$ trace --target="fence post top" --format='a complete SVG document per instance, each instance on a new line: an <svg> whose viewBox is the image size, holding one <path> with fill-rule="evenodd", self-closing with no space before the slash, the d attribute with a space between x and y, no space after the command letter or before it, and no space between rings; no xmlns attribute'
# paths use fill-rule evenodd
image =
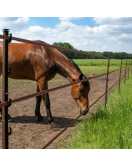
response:
<svg viewBox="0 0 132 166"><path fill-rule="evenodd" d="M9 31L9 29L3 29L4 33L6 31Z"/></svg>

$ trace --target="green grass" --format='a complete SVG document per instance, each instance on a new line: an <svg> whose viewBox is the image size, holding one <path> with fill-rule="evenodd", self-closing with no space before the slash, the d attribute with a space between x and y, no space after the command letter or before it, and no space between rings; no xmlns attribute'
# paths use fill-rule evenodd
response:
<svg viewBox="0 0 132 166"><path fill-rule="evenodd" d="M107 66L108 62L108 59L74 59L75 63L79 66ZM110 61L110 65L113 66L120 66L121 64L121 60L119 60L111 59ZM126 60L123 60L122 63L123 66L126 65Z"/></svg>
<svg viewBox="0 0 132 166"><path fill-rule="evenodd" d="M100 106L96 112L91 115L91 117L84 120L76 126L75 135L68 148L71 149L132 149L132 102L131 104L132 98L132 75L131 75L129 80L126 81L126 85L125 86L122 82L121 87L121 91L119 95L118 92L118 87L114 88L114 92L111 92L108 98L107 108L104 107L104 105Z"/></svg>
<svg viewBox="0 0 132 166"><path fill-rule="evenodd" d="M79 67L83 73L87 75L90 74L95 74L96 75L100 74L107 73L107 66L79 66ZM112 71L121 68L118 66L110 66L109 71L111 72ZM119 71L120 70L116 71L119 72Z"/></svg>

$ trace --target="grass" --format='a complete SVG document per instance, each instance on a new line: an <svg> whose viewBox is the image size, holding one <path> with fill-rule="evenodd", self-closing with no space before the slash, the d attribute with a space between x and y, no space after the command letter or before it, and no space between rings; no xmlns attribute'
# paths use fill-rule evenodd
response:
<svg viewBox="0 0 132 166"><path fill-rule="evenodd" d="M75 63L79 66L107 66L108 62L108 59L74 59ZM113 66L120 66L121 64L121 60L119 60L111 59L110 61L110 65ZM126 65L126 60L123 60L122 63L123 66Z"/></svg>
<svg viewBox="0 0 132 166"><path fill-rule="evenodd" d="M82 72L86 75L93 74L97 75L100 74L107 73L107 66L79 66ZM118 66L110 66L109 71L111 72L112 71L121 68ZM119 71L120 70L116 71L119 72Z"/></svg>
<svg viewBox="0 0 132 166"><path fill-rule="evenodd" d="M71 149L132 149L132 103L131 105L132 97L132 75L131 75L129 80L126 81L126 85L122 84L121 85L121 91L119 95L117 86L112 93L109 95L108 100L107 106L105 109L104 105L100 106L95 113L92 113L91 117L84 120L76 126L75 134L73 139L68 148Z"/></svg>

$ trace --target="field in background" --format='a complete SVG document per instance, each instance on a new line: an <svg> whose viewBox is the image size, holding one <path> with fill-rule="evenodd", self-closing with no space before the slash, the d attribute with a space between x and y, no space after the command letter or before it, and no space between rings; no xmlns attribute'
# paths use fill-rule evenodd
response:
<svg viewBox="0 0 132 166"><path fill-rule="evenodd" d="M74 59L74 62L78 65L82 72L86 75L93 74L97 75L98 74L102 74L107 72L108 59ZM119 69L121 64L121 60L117 60L111 59L110 61L110 65L109 70L110 72L114 70ZM122 66L123 68L126 64L126 60L123 60L122 62ZM117 72L119 72L118 70Z"/></svg>
<svg viewBox="0 0 132 166"><path fill-rule="evenodd" d="M107 66L108 62L108 59L74 59L74 62L79 66ZM121 60L117 60L111 59L110 61L110 65L113 66L120 66L121 62ZM123 66L126 65L126 60L123 60L122 62Z"/></svg>

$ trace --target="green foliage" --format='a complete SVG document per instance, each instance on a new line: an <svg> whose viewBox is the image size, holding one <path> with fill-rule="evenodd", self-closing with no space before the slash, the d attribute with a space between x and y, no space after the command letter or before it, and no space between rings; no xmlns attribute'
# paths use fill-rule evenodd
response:
<svg viewBox="0 0 132 166"><path fill-rule="evenodd" d="M129 54L125 52L114 52L116 53L106 51L104 52L87 51L86 51L83 51L91 54L100 55L98 56L103 56L112 58L123 59L132 59L132 54L129 53ZM67 51L60 51L72 59L102 59L97 57L90 55L86 55L78 53L71 52ZM73 49L78 50L76 49L70 44L66 42L62 43L63 42L56 42L52 44L55 46L57 46L66 48ZM79 50L77 51L81 51L83 50Z"/></svg>
<svg viewBox="0 0 132 166"><path fill-rule="evenodd" d="M130 79L126 81L126 85L122 84L121 85L121 91L119 95L117 86L114 91L113 93L112 91L108 99L107 107L105 109L104 105L100 106L96 112L92 113L91 117L84 120L82 120L82 122L77 125L75 133L74 138L70 144L69 147L71 149L119 149L132 149L132 103L131 105L132 97L132 76L130 76Z"/></svg>
<svg viewBox="0 0 132 166"><path fill-rule="evenodd" d="M56 42L52 44L55 46L62 47L70 49L74 49L74 47L68 43L64 42L65 43L58 42L60 43L56 43ZM62 50L61 52L66 55L72 59L76 58L75 57L75 53L74 52L64 51Z"/></svg>

